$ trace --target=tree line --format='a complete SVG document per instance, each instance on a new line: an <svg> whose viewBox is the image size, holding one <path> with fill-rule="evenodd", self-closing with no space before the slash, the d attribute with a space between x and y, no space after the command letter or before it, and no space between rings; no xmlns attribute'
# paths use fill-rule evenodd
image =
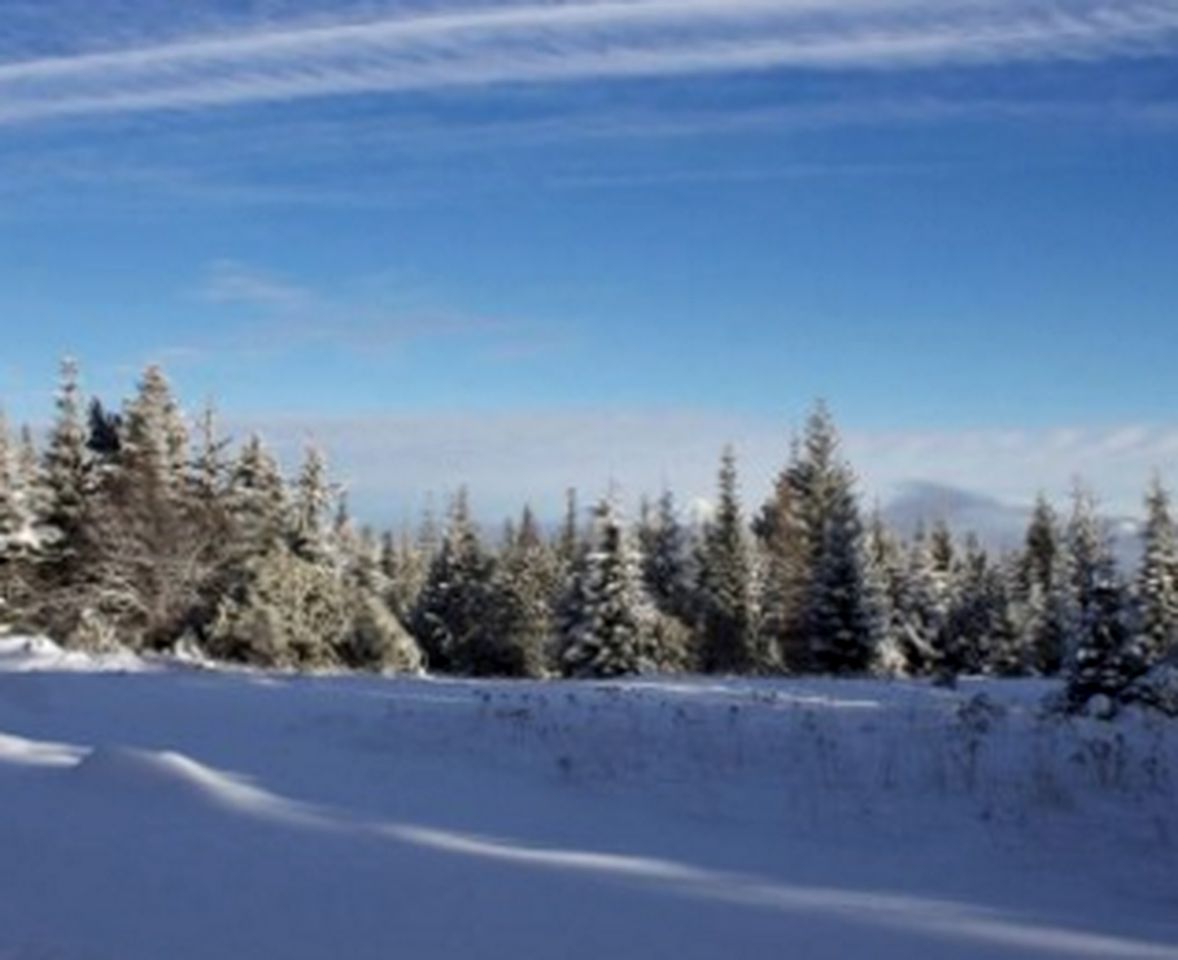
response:
<svg viewBox="0 0 1178 960"><path fill-rule="evenodd" d="M942 521L903 539L875 513L864 513L829 410L816 404L764 504L746 514L731 448L721 457L714 508L705 519L687 522L667 489L627 524L612 497L601 498L584 517L572 490L560 529L549 535L529 507L492 539L474 522L465 488L455 494L442 524L427 516L416 531L380 532L355 525L320 453L312 447L290 479L256 434L235 445L220 433L211 409L190 423L159 366L146 369L133 396L116 411L83 394L76 363L64 362L51 427L41 443L27 427L14 434L0 416L0 621L9 629L43 632L68 647L157 651L186 648L223 661L307 669L329 667L515 677L610 677L652 672L930 676L946 682L961 674L1066 676L1073 706L1099 694L1115 697L1148 668L1178 652L1178 541L1167 492L1156 477L1146 496L1142 559L1135 571L1118 570L1111 533L1089 493L1078 488L1064 518L1040 495L1020 549L995 555L970 533L959 537Z"/></svg>

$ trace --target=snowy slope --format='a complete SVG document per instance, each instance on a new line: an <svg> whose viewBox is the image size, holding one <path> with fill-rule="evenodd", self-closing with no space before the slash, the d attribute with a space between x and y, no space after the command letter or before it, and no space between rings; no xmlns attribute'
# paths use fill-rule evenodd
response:
<svg viewBox="0 0 1178 960"><path fill-rule="evenodd" d="M672 681L577 685L287 676L200 670L117 657L93 661L40 642L0 641L0 959L157 960L161 958L517 958L1151 957L1178 958L1178 726L1135 714L1115 724L1041 719L1037 707L1049 684L976 682L952 692L915 684L820 681Z"/></svg>

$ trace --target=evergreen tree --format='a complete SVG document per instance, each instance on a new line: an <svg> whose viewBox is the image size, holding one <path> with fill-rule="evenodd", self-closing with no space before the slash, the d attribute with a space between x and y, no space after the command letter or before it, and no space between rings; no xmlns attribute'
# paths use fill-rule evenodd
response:
<svg viewBox="0 0 1178 960"><path fill-rule="evenodd" d="M872 604L878 618L879 637L874 654L872 672L883 677L899 677L908 675L912 669L908 659L903 617L907 571L905 553L902 546L886 527L878 507L873 513L866 534L865 577Z"/></svg>
<svg viewBox="0 0 1178 960"><path fill-rule="evenodd" d="M544 674L555 629L551 601L555 589L557 560L542 537L534 513L525 507L518 529L513 529L497 566L493 586L495 598L494 622L491 636L495 642L484 653L479 672L498 675L539 677Z"/></svg>
<svg viewBox="0 0 1178 960"><path fill-rule="evenodd" d="M342 581L332 568L297 556L283 541L276 541L265 552L251 555L240 565L228 589L222 592L206 636L206 647L213 657L269 667L323 668L341 663L340 653L347 648L355 621Z"/></svg>
<svg viewBox="0 0 1178 960"><path fill-rule="evenodd" d="M719 474L717 507L704 532L699 559L699 578L696 592L700 618L702 667L708 672L725 673L742 673L770 668L758 651L750 552L739 502L735 456L731 447L724 451Z"/></svg>
<svg viewBox="0 0 1178 960"><path fill-rule="evenodd" d="M804 657L812 670L836 673L859 672L869 669L880 634L879 614L873 610L864 568L863 532L852 472L839 455L839 437L826 405L819 404L808 420L799 459L794 465L793 498L800 528L799 542L804 545L806 561L801 623Z"/></svg>
<svg viewBox="0 0 1178 960"><path fill-rule="evenodd" d="M565 513L555 547L556 555L563 575L568 575L581 557L582 549L576 488L568 488L565 497Z"/></svg>
<svg viewBox="0 0 1178 960"><path fill-rule="evenodd" d="M408 632L386 601L391 589L382 565L382 546L369 528L356 533L347 519L346 508L342 507L336 521L335 538L340 557L345 603L351 617L350 628L336 652L346 665L355 669L397 672L416 672L423 667L423 655L416 641Z"/></svg>
<svg viewBox="0 0 1178 960"><path fill-rule="evenodd" d="M1009 600L1003 571L994 565L976 537L971 535L966 541L962 554L951 570L953 585L950 590L951 602L946 642L944 646L945 673L952 675L963 673L975 674L992 670L1003 673L1017 672L1018 667L1011 659L1014 644L1013 627L1009 618Z"/></svg>
<svg viewBox="0 0 1178 960"><path fill-rule="evenodd" d="M26 527L26 522L11 434L6 416L0 409L0 565L6 565L11 559L14 551L18 548Z"/></svg>
<svg viewBox="0 0 1178 960"><path fill-rule="evenodd" d="M903 578L902 592L897 602L896 615L900 625L901 647L910 673L917 675L930 675L942 670L951 606L948 577L939 568L928 536L921 527L917 532L907 550L906 572Z"/></svg>
<svg viewBox="0 0 1178 960"><path fill-rule="evenodd" d="M167 648L210 616L208 593L224 559L225 528L212 526L194 498L189 472L187 427L167 380L157 366L146 369L135 396L126 404L118 460L106 461L96 473L91 515L94 536L88 562L93 591L89 602L90 616L110 624L130 647Z"/></svg>
<svg viewBox="0 0 1178 960"><path fill-rule="evenodd" d="M1027 596L1036 589L1044 596L1052 590L1058 568L1058 557L1060 550L1058 523L1054 510L1044 494L1040 493L1036 499L1026 534L1018 585L1023 595Z"/></svg>
<svg viewBox="0 0 1178 960"><path fill-rule="evenodd" d="M1074 620L1071 609L1070 560L1055 513L1045 496L1040 493L1035 503L1013 585L1012 612L1022 651L1021 658L1029 670L1047 676L1056 675L1062 668L1069 645Z"/></svg>
<svg viewBox="0 0 1178 960"><path fill-rule="evenodd" d="M570 607L560 658L562 671L569 677L610 677L649 672L656 669L660 658L653 606L643 592L639 559L611 502L606 498L595 509L591 545L585 557L577 606Z"/></svg>
<svg viewBox="0 0 1178 960"><path fill-rule="evenodd" d="M88 415L88 435L87 444L95 459L102 464L112 464L117 461L121 450L123 427L122 417L116 413L107 411L100 399L96 397L91 400Z"/></svg>
<svg viewBox="0 0 1178 960"><path fill-rule="evenodd" d="M23 599L24 572L21 568L26 551L26 535L27 525L8 423L2 411L0 411L0 631L7 628L17 616L17 609Z"/></svg>
<svg viewBox="0 0 1178 960"><path fill-rule="evenodd" d="M760 597L762 646L773 653L774 658L784 666L797 670L808 669L809 653L805 646L804 616L806 595L809 586L811 553L800 508L800 498L805 492L805 479L799 445L796 441L791 444L790 460L777 478L772 496L762 509L753 526L764 558Z"/></svg>
<svg viewBox="0 0 1178 960"><path fill-rule="evenodd" d="M692 616L692 594L687 535L679 520L673 495L670 490L664 490L659 499L656 510L641 527L640 541L644 585L661 613L686 621Z"/></svg>
<svg viewBox="0 0 1178 960"><path fill-rule="evenodd" d="M951 580L957 565L957 551L952 532L943 517L935 520L929 540L929 550L931 563L938 574L947 580Z"/></svg>
<svg viewBox="0 0 1178 960"><path fill-rule="evenodd" d="M1168 494L1156 475L1146 496L1146 523L1143 535L1144 550L1136 585L1136 595L1145 656L1151 663L1178 652L1178 542Z"/></svg>
<svg viewBox="0 0 1178 960"><path fill-rule="evenodd" d="M279 466L257 434L252 434L242 447L230 469L226 497L226 507L233 526L234 552L241 557L265 554L284 536L290 524L290 502Z"/></svg>
<svg viewBox="0 0 1178 960"><path fill-rule="evenodd" d="M197 436L200 444L195 456L190 484L197 503L207 510L218 508L224 513L227 509L227 486L230 467L227 462L225 453L230 442L219 435L215 408L208 402L197 421Z"/></svg>
<svg viewBox="0 0 1178 960"><path fill-rule="evenodd" d="M488 613L492 608L493 559L484 548L470 514L468 496L464 488L454 498L447 528L438 550L431 563L428 576L419 596L412 619L412 631L422 645L431 670L471 674L485 668L485 651L494 644L494 638L486 636L489 630Z"/></svg>
<svg viewBox="0 0 1178 960"><path fill-rule="evenodd" d="M151 365L144 372L135 397L125 408L119 459L121 469L139 485L144 496L177 498L184 495L189 462L188 451L188 433L185 421L166 378L159 366Z"/></svg>
<svg viewBox="0 0 1178 960"><path fill-rule="evenodd" d="M398 537L390 531L383 535L381 541L380 566L387 585L385 597L387 605L403 623L409 622L428 573L430 560L421 543L406 530Z"/></svg>
<svg viewBox="0 0 1178 960"><path fill-rule="evenodd" d="M1104 695L1116 702L1133 681L1143 672L1145 663L1142 649L1129 628L1125 608L1125 591L1116 579L1111 567L1102 561L1090 584L1087 605L1081 618L1074 653L1069 663L1067 699L1073 709L1081 709L1093 696Z"/></svg>
<svg viewBox="0 0 1178 960"><path fill-rule="evenodd" d="M91 492L91 460L83 418L78 366L72 359L62 362L60 383L56 401L56 416L50 432L44 457L43 478L45 496L41 505L44 513L39 522L46 531L51 585L67 586L78 573L78 563L85 546L88 496Z"/></svg>
<svg viewBox="0 0 1178 960"><path fill-rule="evenodd" d="M1068 658L1068 701L1075 708L1081 707L1093 696L1101 694L1116 700L1120 694L1144 668L1145 658L1140 644L1130 628L1124 586L1119 579L1107 526L1099 516L1092 496L1086 490L1076 488L1067 539L1070 573L1071 602L1074 615L1071 647Z"/></svg>
<svg viewBox="0 0 1178 960"><path fill-rule="evenodd" d="M332 513L334 494L327 476L326 462L321 452L312 446L306 449L304 460L296 481L289 537L290 546L297 555L311 562L327 562L329 558L328 520Z"/></svg>

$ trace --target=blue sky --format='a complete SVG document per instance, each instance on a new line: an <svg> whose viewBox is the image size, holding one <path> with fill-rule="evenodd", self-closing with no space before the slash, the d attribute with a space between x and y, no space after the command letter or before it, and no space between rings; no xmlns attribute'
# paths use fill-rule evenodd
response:
<svg viewBox="0 0 1178 960"><path fill-rule="evenodd" d="M1178 3L1155 0L432 0L265 0L176 4L162 0L0 0L0 392L13 417L43 419L56 358L68 351L82 360L91 388L117 400L144 362L160 359L192 403L209 394L240 424L259 424L290 446L310 435L332 448L371 512L403 510L412 499L470 481L492 511L524 497L543 500L570 482L648 487L669 478L689 496L705 494L720 442L740 443L752 488L762 487L812 397L827 397L847 431L869 495L888 496L906 480L934 480L1018 503L1083 471L1117 509L1129 509L1151 468L1177 478Z"/></svg>

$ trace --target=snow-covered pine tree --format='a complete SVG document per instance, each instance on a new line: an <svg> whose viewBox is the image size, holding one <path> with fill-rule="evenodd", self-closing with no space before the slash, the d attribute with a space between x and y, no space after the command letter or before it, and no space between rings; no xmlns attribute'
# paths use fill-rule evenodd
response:
<svg viewBox="0 0 1178 960"><path fill-rule="evenodd" d="M419 595L427 577L430 563L430 558L421 543L407 528L397 535L390 531L383 534L381 540L380 566L388 586L385 598L390 608L403 623L409 623Z"/></svg>
<svg viewBox="0 0 1178 960"><path fill-rule="evenodd" d="M5 414L0 409L0 632L7 628L14 615L14 606L21 594L22 577L21 562L26 551L24 536L27 525L22 502L10 430Z"/></svg>
<svg viewBox="0 0 1178 960"><path fill-rule="evenodd" d="M975 674L990 670L992 664L1001 664L1000 672L1005 673L1012 669L1009 661L1013 627L1010 622L1005 578L1001 569L993 564L989 555L975 535L970 534L950 571L952 584L949 591L951 602L946 639L943 649L945 674L955 676L962 673Z"/></svg>
<svg viewBox="0 0 1178 960"><path fill-rule="evenodd" d="M66 587L77 575L86 544L86 525L88 498L92 491L91 455L88 448L77 362L67 358L62 362L60 381L55 403L56 415L48 437L43 464L44 497L41 506L44 512L38 523L46 532L46 554L44 567L49 574L49 587Z"/></svg>
<svg viewBox="0 0 1178 960"><path fill-rule="evenodd" d="M5 413L0 409L0 566L7 566L13 558L14 550L18 549L26 524L10 428Z"/></svg>
<svg viewBox="0 0 1178 960"><path fill-rule="evenodd" d="M1095 592L1117 581L1115 563L1108 524L1100 515L1095 498L1091 491L1077 483L1072 496L1072 510L1065 533L1067 590L1070 618L1068 633L1068 644L1065 650L1065 664L1073 658L1083 635L1085 623L1095 602ZM1109 606L1107 596L1103 601L1105 608Z"/></svg>
<svg viewBox="0 0 1178 960"><path fill-rule="evenodd" d="M673 494L669 489L665 488L640 535L644 583L649 594L661 612L685 622L690 620L693 612L691 575L687 533L680 521Z"/></svg>
<svg viewBox="0 0 1178 960"><path fill-rule="evenodd" d="M1025 676L1032 670L1028 649L1024 641L1024 625L1020 620L1020 605L1017 600L1017 586L1022 558L1018 551L1008 551L991 564L990 578L993 600L991 605L997 619L994 623L992 641L985 668L986 673L1006 677Z"/></svg>
<svg viewBox="0 0 1178 960"><path fill-rule="evenodd" d="M1023 549L1018 559L1012 586L1012 615L1022 651L1020 658L1028 670L1044 676L1056 675L1063 666L1073 622L1070 606L1070 585L1069 560L1055 512L1046 497L1041 492L1037 497L1028 526Z"/></svg>
<svg viewBox="0 0 1178 960"><path fill-rule="evenodd" d="M47 493L43 475L41 459L31 428L26 424L21 427L15 454L14 466L16 482L20 495L26 521L30 526L34 542L39 544L45 533L39 525L46 514L45 504Z"/></svg>
<svg viewBox="0 0 1178 960"><path fill-rule="evenodd" d="M136 394L124 411L122 436L119 455L120 467L139 484L141 495L179 497L184 495L189 466L188 429L170 385L161 368L151 364L145 370Z"/></svg>
<svg viewBox="0 0 1178 960"><path fill-rule="evenodd" d="M518 527L513 527L496 566L493 584L494 608L492 629L483 635L476 672L488 675L538 677L545 673L555 630L551 600L556 589L557 559L541 534L538 523L530 507L525 506Z"/></svg>
<svg viewBox="0 0 1178 960"><path fill-rule="evenodd" d="M951 606L948 578L938 567L928 535L921 526L906 549L907 558L901 592L896 604L896 613L904 658L912 675L931 675L941 669Z"/></svg>
<svg viewBox="0 0 1178 960"><path fill-rule="evenodd" d="M1125 602L1126 594L1123 585L1118 582L1113 567L1102 559L1089 586L1087 605L1081 617L1073 655L1069 662L1067 700L1072 709L1081 709L1093 696L1104 695L1115 704L1128 688L1145 670L1145 660L1141 644L1130 628Z"/></svg>
<svg viewBox="0 0 1178 960"><path fill-rule="evenodd" d="M800 507L800 497L805 494L807 474L802 462L800 445L795 438L791 445L789 460L776 479L772 496L762 508L753 525L763 558L759 597L761 644L784 668L796 671L809 669L809 658L803 621L810 574L811 551Z"/></svg>
<svg viewBox="0 0 1178 960"><path fill-rule="evenodd" d="M218 429L217 412L210 401L205 406L197 421L197 438L198 444L193 464L190 484L194 501L207 510L217 510L222 513L227 513L227 486L230 467L226 458L229 440L221 436Z"/></svg>
<svg viewBox="0 0 1178 960"><path fill-rule="evenodd" d="M717 501L715 509L705 528L700 546L696 595L699 618L701 664L704 670L715 673L743 673L773 669L758 649L758 627L755 609L750 548L740 505L735 455L729 446L723 453L719 472Z"/></svg>
<svg viewBox="0 0 1178 960"><path fill-rule="evenodd" d="M356 532L347 519L346 509L342 508L336 519L334 539L341 569L346 606L351 618L351 624L337 651L339 658L350 668L394 672L416 672L423 666L423 655L418 645L386 602L391 588L382 568L382 546L369 527Z"/></svg>
<svg viewBox="0 0 1178 960"><path fill-rule="evenodd" d="M886 526L878 507L873 511L865 536L865 578L878 620L877 628L880 634L875 650L871 669L874 674L885 677L902 677L912 672L907 658L901 613L905 594L906 558L902 545Z"/></svg>
<svg viewBox="0 0 1178 960"><path fill-rule="evenodd" d="M316 446L308 446L295 483L290 530L288 536L290 545L295 554L310 562L330 564L331 559L329 522L333 517L334 492L328 478L326 461L321 451Z"/></svg>
<svg viewBox="0 0 1178 960"><path fill-rule="evenodd" d="M840 471L831 495L823 545L812 573L807 599L806 618L811 662L820 673L860 673L869 670L875 657L875 649L884 632L883 620L884 612L876 606L875 597L866 576L861 521L849 474L844 476Z"/></svg>
<svg viewBox="0 0 1178 960"><path fill-rule="evenodd" d="M1107 525L1099 515L1092 494L1077 486L1067 533L1067 543L1070 571L1071 608L1074 612L1073 629L1067 658L1068 674L1067 700L1073 709L1082 708L1093 696L1104 695L1114 701L1145 668L1145 659L1140 640L1131 629L1125 585L1119 579Z"/></svg>
<svg viewBox="0 0 1178 960"><path fill-rule="evenodd" d="M1057 559L1061 549L1059 527L1055 512L1045 494L1040 492L1036 498L1026 533L1024 548L1019 567L1019 587L1023 594L1028 594L1037 587L1043 595L1050 591L1058 568Z"/></svg>
<svg viewBox="0 0 1178 960"><path fill-rule="evenodd" d="M1143 536L1143 555L1137 577L1135 595L1145 656L1149 664L1178 653L1178 537L1171 511L1169 494L1162 484L1160 476L1155 475L1145 498L1146 520Z"/></svg>
<svg viewBox="0 0 1178 960"><path fill-rule="evenodd" d="M355 611L351 608L338 571L328 565L311 562L295 554L285 541L277 540L263 553L252 554L236 567L234 577L219 596L214 615L205 633L205 647L213 657L265 666L316 668L339 664L341 651L348 648L355 622Z"/></svg>
<svg viewBox="0 0 1178 960"><path fill-rule="evenodd" d="M562 579L570 576L574 567L582 558L583 550L577 492L575 488L567 488L565 495L565 510L562 522L554 543L554 548Z"/></svg>
<svg viewBox="0 0 1178 960"><path fill-rule="evenodd" d="M878 615L873 608L864 570L863 532L852 471L839 454L839 435L827 407L819 402L808 419L799 460L795 466L794 503L806 552L805 589L801 618L805 654L810 668L819 672L842 673L867 671L874 659L874 646L880 635Z"/></svg>
<svg viewBox="0 0 1178 960"><path fill-rule="evenodd" d="M643 589L639 559L628 534L610 499L606 497L595 509L590 547L585 556L577 604L568 608L560 656L561 670L569 677L612 677L654 671L659 663L656 627L656 611Z"/></svg>
<svg viewBox="0 0 1178 960"><path fill-rule="evenodd" d="M931 562L938 574L947 580L951 580L957 565L957 549L951 529L944 517L939 517L934 521L929 538L929 549Z"/></svg>
<svg viewBox="0 0 1178 960"><path fill-rule="evenodd" d="M154 365L147 368L132 399L125 406L117 458L102 461L96 468L93 519L95 533L90 572L95 588L90 614L112 625L127 646L157 648L171 645L209 616L209 590L225 556L225 529L207 524L196 500L188 456L188 431L180 408L162 371Z"/></svg>
<svg viewBox="0 0 1178 960"><path fill-rule="evenodd" d="M284 536L290 525L290 501L282 474L277 462L267 449L259 435L253 433L243 445L230 469L225 499L233 530L233 554L245 558L266 553Z"/></svg>
<svg viewBox="0 0 1178 960"><path fill-rule="evenodd" d="M424 648L430 670L470 674L479 668L481 652L491 640L485 636L490 626L488 620L493 601L494 560L484 547L470 513L467 491L462 487L454 498L447 526L439 548L432 560L427 578L418 598L412 618L412 632Z"/></svg>

